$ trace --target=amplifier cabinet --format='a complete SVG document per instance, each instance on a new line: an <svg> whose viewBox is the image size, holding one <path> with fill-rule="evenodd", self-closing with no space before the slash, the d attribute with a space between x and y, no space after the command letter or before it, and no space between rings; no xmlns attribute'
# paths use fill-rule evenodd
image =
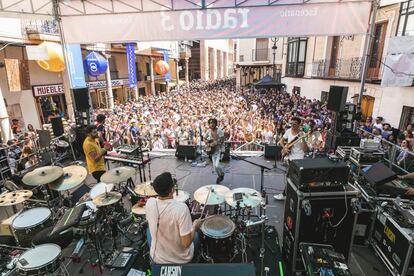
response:
<svg viewBox="0 0 414 276"><path fill-rule="evenodd" d="M352 147L342 146L338 146L335 152L336 155L343 161L347 161L349 159Z"/></svg>
<svg viewBox="0 0 414 276"><path fill-rule="evenodd" d="M303 242L312 243L327 244L332 245L335 251L343 254L348 262L352 244L355 225L357 220L358 214L353 212L352 204L358 200L360 193L353 185L346 185L346 191L305 193L299 190L292 180L288 178L284 215L282 256L284 257L287 275L291 275L298 271L304 271L299 252L299 244Z"/></svg>
<svg viewBox="0 0 414 276"><path fill-rule="evenodd" d="M372 243L375 251L386 266L393 275L414 275L414 261L413 257L414 237L413 238L414 229L403 228L386 212L381 208L380 208L377 215L374 228Z"/></svg>

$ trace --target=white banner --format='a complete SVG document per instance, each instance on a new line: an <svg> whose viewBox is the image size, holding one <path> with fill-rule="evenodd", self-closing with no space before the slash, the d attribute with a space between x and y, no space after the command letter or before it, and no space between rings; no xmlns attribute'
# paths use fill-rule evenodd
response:
<svg viewBox="0 0 414 276"><path fill-rule="evenodd" d="M65 13L72 1L67 4L60 3L63 10L62 15L62 25L66 43L80 43L84 44L101 42L105 43L118 42L147 41L237 38L247 38L285 36L328 36L366 33L371 6L371 2L337 2L309 3L294 5L227 8L190 9L186 10L144 12L116 13L116 12L101 14L105 9L88 10L87 13L71 14ZM76 0L73 4L78 4Z"/></svg>
<svg viewBox="0 0 414 276"><path fill-rule="evenodd" d="M386 86L390 87L395 86L412 86L414 80L413 76L414 76L414 54L395 54L393 55L388 55L385 62L386 66L385 65L384 72L382 78L381 86Z"/></svg>

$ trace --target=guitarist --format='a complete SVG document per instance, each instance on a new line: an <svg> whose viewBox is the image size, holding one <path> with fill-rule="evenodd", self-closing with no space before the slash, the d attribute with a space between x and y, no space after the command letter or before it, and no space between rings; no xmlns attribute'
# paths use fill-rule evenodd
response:
<svg viewBox="0 0 414 276"><path fill-rule="evenodd" d="M209 128L206 133L206 151L211 155L213 166L218 176L216 180L216 185L222 182L224 178L224 171L221 164L221 153L224 152L224 134L221 128L217 127L218 123L216 118L210 118L208 121Z"/></svg>
<svg viewBox="0 0 414 276"><path fill-rule="evenodd" d="M299 159L305 159L305 154L308 150L308 146L303 137L303 133L300 129L301 119L297 117L292 117L290 121L291 128L287 130L283 136L279 141L278 144L282 146L283 148L282 152L286 153L285 154L285 160L289 161ZM284 200L286 197L285 190L283 193L275 195L274 198L277 200Z"/></svg>

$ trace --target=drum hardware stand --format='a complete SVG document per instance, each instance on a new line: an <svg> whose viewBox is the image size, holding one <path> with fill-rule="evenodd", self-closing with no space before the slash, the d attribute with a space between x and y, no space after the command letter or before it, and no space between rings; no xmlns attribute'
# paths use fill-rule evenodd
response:
<svg viewBox="0 0 414 276"><path fill-rule="evenodd" d="M261 244L260 253L259 258L260 256L261 262L260 275L263 276L264 268L264 259L265 249L265 245L264 234L265 236L264 230L265 226L265 222L267 219L267 217L265 216L261 216L262 221L263 220L261 224Z"/></svg>

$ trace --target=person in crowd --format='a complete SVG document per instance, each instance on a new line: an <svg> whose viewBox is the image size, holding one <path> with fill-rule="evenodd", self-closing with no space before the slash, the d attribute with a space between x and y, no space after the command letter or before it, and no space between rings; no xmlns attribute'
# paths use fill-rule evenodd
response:
<svg viewBox="0 0 414 276"><path fill-rule="evenodd" d="M11 129L12 129L13 134L18 135L20 135L22 131L20 125L19 120L17 119L12 119Z"/></svg>
<svg viewBox="0 0 414 276"><path fill-rule="evenodd" d="M401 149L399 149L398 154L395 161L398 165L402 165L404 161L408 155L411 148L410 144L408 140L404 139L401 143L400 145Z"/></svg>
<svg viewBox="0 0 414 276"><path fill-rule="evenodd" d="M101 147L103 147L105 142L107 142L107 136L105 124L106 116L103 114L98 114L96 117L96 128L99 136L99 140Z"/></svg>
<svg viewBox="0 0 414 276"><path fill-rule="evenodd" d="M86 128L86 132L87 136L83 143L83 149L87 165L88 172L99 182L101 177L106 171L105 167L104 156L109 150L109 146L105 144L103 149L101 146L99 140L99 136L96 125L91 125Z"/></svg>
<svg viewBox="0 0 414 276"><path fill-rule="evenodd" d="M146 219L148 222L147 239L150 249L150 257L152 261L158 264L181 264L190 262L193 258L197 246L198 238L197 232L204 221L198 218L192 223L191 215L188 206L184 203L176 201L173 196L175 189L175 182L170 172L164 172L155 178L152 185L158 196L157 198L150 198L146 203Z"/></svg>
<svg viewBox="0 0 414 276"><path fill-rule="evenodd" d="M382 131L383 129L383 117L378 116L378 117L375 118L375 122L373 124L373 128L376 128Z"/></svg>

